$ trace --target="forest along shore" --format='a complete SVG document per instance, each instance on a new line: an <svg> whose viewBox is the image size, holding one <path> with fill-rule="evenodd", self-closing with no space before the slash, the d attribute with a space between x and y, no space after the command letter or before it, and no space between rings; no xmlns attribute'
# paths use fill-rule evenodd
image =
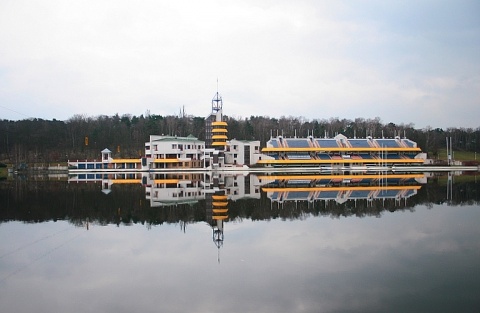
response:
<svg viewBox="0 0 480 313"><path fill-rule="evenodd" d="M114 158L135 158L141 156L145 148L145 144L150 134L159 134L183 136L192 135L200 140L205 140L205 118L188 115L174 116L164 116L152 114L136 116L128 114L118 115L91 117L84 115L76 115L66 121L54 120L33 119L14 121L0 119L0 162L11 164L25 163L30 165L35 162L56 165L57 162L65 163L69 160L98 158L100 151L105 148L112 150ZM253 115L246 118L224 117L229 126L228 133L229 138L252 140L258 140L262 143L267 142L272 136L280 134L284 137L331 136L340 133L349 138L370 136L374 138L392 138L396 136L405 137L415 142L433 160L446 160L446 138L452 138L451 149L454 153L454 159L462 161L476 161L476 153L480 153L480 128L449 128L445 129L428 127L421 129L415 128L413 124L383 123L380 118L367 119L363 118L347 119L334 118L324 119L307 119L303 117L285 117L277 118Z"/></svg>

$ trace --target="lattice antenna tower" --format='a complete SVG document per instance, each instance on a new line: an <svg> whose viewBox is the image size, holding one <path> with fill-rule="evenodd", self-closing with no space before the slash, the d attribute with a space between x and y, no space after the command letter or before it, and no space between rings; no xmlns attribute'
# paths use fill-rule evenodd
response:
<svg viewBox="0 0 480 313"><path fill-rule="evenodd" d="M212 100L212 113L217 113L217 112L222 110L223 105L223 101L221 96L218 91L218 77L217 80L217 91L213 99Z"/></svg>

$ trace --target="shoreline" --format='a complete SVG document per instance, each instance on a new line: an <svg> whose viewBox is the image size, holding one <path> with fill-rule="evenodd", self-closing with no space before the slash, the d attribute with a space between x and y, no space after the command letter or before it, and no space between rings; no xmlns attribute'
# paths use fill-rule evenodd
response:
<svg viewBox="0 0 480 313"><path fill-rule="evenodd" d="M47 168L42 167L23 169L15 171L11 168L5 171L5 176L13 174L66 174L73 175L85 173L96 173L100 174L119 173L185 173L213 172L220 173L242 173L246 175L250 173L269 173L282 172L287 173L292 172L319 173L342 172L435 172L480 172L480 165L470 166L459 165L441 166L430 165L422 166L394 166L345 166L324 166L314 167L310 166L282 167L252 167L250 168L246 166L240 167L205 168L189 168L155 169L70 169L66 166L52 166Z"/></svg>
<svg viewBox="0 0 480 313"><path fill-rule="evenodd" d="M260 173L283 172L326 172L399 172L453 172L457 171L464 172L480 172L480 166L467 166L453 165L451 166L392 166L388 167L376 166L342 167L280 167L255 167L251 168L245 167L228 167L212 169L210 168L186 168L164 169L151 169L147 170L139 169L71 169L66 170L69 174L88 173L164 173L187 172L216 172L239 173Z"/></svg>

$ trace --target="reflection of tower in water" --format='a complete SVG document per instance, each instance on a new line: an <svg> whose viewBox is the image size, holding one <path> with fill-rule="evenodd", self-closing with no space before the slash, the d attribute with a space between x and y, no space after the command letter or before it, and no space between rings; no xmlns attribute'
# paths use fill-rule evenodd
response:
<svg viewBox="0 0 480 313"><path fill-rule="evenodd" d="M217 173L212 173L210 177L211 180L209 193L206 193L206 210L207 220L213 228L213 240L218 249L223 245L223 240L224 236L223 232L224 221L228 218L227 197L225 190L225 185L222 177ZM227 144L227 124L223 119L223 101L218 92L218 79L217 81L217 91L212 101L212 110L210 115L206 120L206 135L205 144L206 148L215 149L211 152L212 168L218 167L223 162L224 156L224 151Z"/></svg>
<svg viewBox="0 0 480 313"><path fill-rule="evenodd" d="M223 245L224 237L224 223L228 218L228 199L225 190L225 186L223 180L220 176L214 175L212 178L211 192L206 194L206 216L208 221L212 228L212 239L214 243L218 249L218 261L220 264L220 249Z"/></svg>

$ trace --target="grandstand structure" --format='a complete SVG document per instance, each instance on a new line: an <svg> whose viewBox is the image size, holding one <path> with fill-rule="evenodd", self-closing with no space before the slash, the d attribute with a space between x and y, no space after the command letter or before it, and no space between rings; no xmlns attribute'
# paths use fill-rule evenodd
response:
<svg viewBox="0 0 480 313"><path fill-rule="evenodd" d="M262 149L263 156L257 163L266 166L326 166L343 168L348 167L374 166L388 167L396 165L420 165L425 163L426 159L426 153L422 153L421 149L417 147L417 143L409 139L397 137L393 138L349 138L339 133L338 135L332 138L317 138L310 136L303 138L286 138L282 136L273 137L266 143L266 147Z"/></svg>

